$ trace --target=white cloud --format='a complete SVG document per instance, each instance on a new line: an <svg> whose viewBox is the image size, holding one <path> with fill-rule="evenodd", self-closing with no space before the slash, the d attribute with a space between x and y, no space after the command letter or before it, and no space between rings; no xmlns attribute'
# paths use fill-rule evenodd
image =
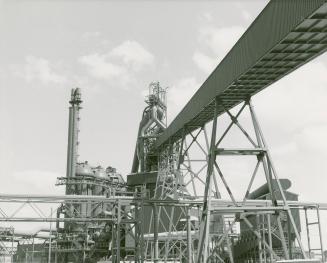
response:
<svg viewBox="0 0 327 263"><path fill-rule="evenodd" d="M280 177L288 177L293 183L293 191L299 193L302 200L309 201L325 201L325 194L322 186L327 184L327 179L323 175L327 173L327 166L325 165L327 156L327 142L324 138L327 133L326 104L327 92L327 66L322 57L317 61L310 62L271 86L266 90L255 96L254 103L263 131L271 149L273 158ZM317 189L313 193L309 189Z"/></svg>
<svg viewBox="0 0 327 263"><path fill-rule="evenodd" d="M217 65L217 60L204 54L200 52L195 52L192 58L196 65L203 71L208 74L212 72Z"/></svg>
<svg viewBox="0 0 327 263"><path fill-rule="evenodd" d="M135 41L128 40L117 46L107 52L101 53L95 53L80 57L78 60L78 62L87 67L89 74L95 78L107 80L111 80L113 79L119 81L124 84L127 84L133 77L135 73L149 66L152 66L154 62L154 56L148 51L139 43Z"/></svg>
<svg viewBox="0 0 327 263"><path fill-rule="evenodd" d="M269 127L274 127L278 126L286 134L295 133L309 126L327 122L325 117L327 92L326 88L327 84L327 65L321 61L314 61L303 66L274 84L267 89L256 96L255 99L258 108L263 109ZM278 102L278 108L273 102Z"/></svg>
<svg viewBox="0 0 327 263"><path fill-rule="evenodd" d="M110 62L107 60L106 55L94 54L90 54L92 55L87 55L80 58L79 57L79 62L87 66L90 73L93 77L104 79L110 79L116 77L121 77L125 75L127 73L125 68L122 66L117 65Z"/></svg>
<svg viewBox="0 0 327 263"><path fill-rule="evenodd" d="M61 84L65 83L66 79L65 77L57 73L53 69L53 67L47 59L37 57L29 55L31 56L26 56L25 60L25 64L22 66L16 66L18 65L12 66L13 72L17 75L24 78L27 82L38 81L42 82L44 84Z"/></svg>
<svg viewBox="0 0 327 263"><path fill-rule="evenodd" d="M325 135L327 131L327 122L324 123L314 124L306 127L297 132L292 133L289 140L285 143L280 144L277 148L272 149L274 154L277 158L284 158L287 156L299 156L303 154L307 155L318 156L323 156L327 157L326 149L326 143L322 142L322 139ZM318 159L315 157L316 161ZM307 160L310 162L310 159Z"/></svg>
<svg viewBox="0 0 327 263"><path fill-rule="evenodd" d="M241 26L221 27L217 27L213 24L211 20L207 20L204 25L200 27L198 35L199 50L193 54L193 61L203 72L207 74L212 72L212 71L220 62L226 55L227 53L234 45L241 36L245 30L245 28Z"/></svg>
<svg viewBox="0 0 327 263"><path fill-rule="evenodd" d="M238 11L240 12L243 19L248 22L249 21L253 19L254 18L252 14L246 9L246 5L243 0L243 2L233 2L233 5L238 9L239 9ZM263 0L262 2L264 2Z"/></svg>
<svg viewBox="0 0 327 263"><path fill-rule="evenodd" d="M244 20L249 21L253 19L253 17L248 11L243 9L241 12L241 14L244 19Z"/></svg>
<svg viewBox="0 0 327 263"><path fill-rule="evenodd" d="M200 85L194 77L188 77L178 80L175 85L174 85L168 89L168 118L169 122L178 114L194 94L196 90L200 87Z"/></svg>
<svg viewBox="0 0 327 263"><path fill-rule="evenodd" d="M327 172L326 162L327 154L326 150L327 144L324 139L327 132L327 124L320 123L320 124L308 126L297 133L292 134L288 136L289 140L285 143L280 143L280 145L276 147L271 147L273 158L275 162L277 170L280 176L288 178L293 182L293 191L300 194L300 199L305 201L324 202L326 201L326 195L324 191L324 187L327 183L327 178L324 176ZM315 189L314 193L309 189Z"/></svg>
<svg viewBox="0 0 327 263"><path fill-rule="evenodd" d="M218 58L220 61L233 46L241 36L245 30L242 26L220 27L222 28L211 26L213 25L209 25L201 28L199 32L199 43L203 45L204 47L208 47Z"/></svg>
<svg viewBox="0 0 327 263"><path fill-rule="evenodd" d="M116 47L109 53L109 57L116 57L121 58L124 64L129 65L135 69L135 70L139 70L145 66L148 65L152 65L154 61L154 56L142 46L142 45L135 41L129 41L129 40L124 42L120 45Z"/></svg>

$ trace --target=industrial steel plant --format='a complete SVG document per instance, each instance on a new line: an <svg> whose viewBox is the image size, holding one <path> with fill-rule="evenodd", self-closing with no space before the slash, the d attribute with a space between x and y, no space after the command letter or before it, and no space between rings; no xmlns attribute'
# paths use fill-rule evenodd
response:
<svg viewBox="0 0 327 263"><path fill-rule="evenodd" d="M321 225L320 211L327 210L327 203L298 202L300 194L292 192L291 178L280 178L277 173L257 115L251 97L326 51L327 47L327 0L271 0L173 121L167 125L167 90L157 82L150 83L143 113L140 112L140 124L135 129L136 143L130 146L134 156L130 173L125 178L113 167L95 166L79 158L79 128L82 105L87 109L87 98L82 97L82 89L72 89L69 99L69 120L66 176L58 178L56 185L65 187L65 196L0 194L0 222L50 222L50 229L41 229L32 235L15 232L15 227L0 227L0 262L55 262L59 263L78 262L90 263L119 262L184 262L192 263L223 262L235 263L274 262L326 262L326 255L323 245L323 239L327 234ZM242 199L237 199L220 162L221 158L234 158L237 167L239 158L254 159L253 171L248 177ZM239 144L232 148L224 147L223 143L233 127L238 129L249 146L245 148ZM8 214L4 209L13 203L29 206L39 213L40 217L20 216L16 213ZM43 215L38 206L42 204L55 205L56 209L49 215ZM229 116L230 124L222 129L220 117ZM250 129L239 122L240 117L248 118L251 123ZM257 188L252 185L260 175L265 183ZM229 199L222 198L221 190L228 193ZM231 111L236 106L237 112Z"/></svg>

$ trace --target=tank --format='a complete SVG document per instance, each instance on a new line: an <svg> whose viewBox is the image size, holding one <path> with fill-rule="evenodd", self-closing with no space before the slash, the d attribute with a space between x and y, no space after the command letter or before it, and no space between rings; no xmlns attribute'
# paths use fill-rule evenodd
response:
<svg viewBox="0 0 327 263"><path fill-rule="evenodd" d="M99 178L108 179L108 177L104 169L105 168L100 167L102 166L98 166L94 168L92 168L92 169L95 176Z"/></svg>
<svg viewBox="0 0 327 263"><path fill-rule="evenodd" d="M86 160L85 162L81 163L77 163L76 168L76 176L94 176L94 174L90 166Z"/></svg>
<svg viewBox="0 0 327 263"><path fill-rule="evenodd" d="M89 165L87 161L81 163L77 163L76 168L76 173L75 173L77 177L93 177L94 179L94 174L90 165ZM92 186L87 184L88 183L82 183L84 184L79 184L75 186L76 190L75 194L80 195L91 195L92 193ZM90 204L86 203L82 203L84 204L76 205L75 209L78 210L81 215L82 216L87 217L91 215L91 211L92 211Z"/></svg>

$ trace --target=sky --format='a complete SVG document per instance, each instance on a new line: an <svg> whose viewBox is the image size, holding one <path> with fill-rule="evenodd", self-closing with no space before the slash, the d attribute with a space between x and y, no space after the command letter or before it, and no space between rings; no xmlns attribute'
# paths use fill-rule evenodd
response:
<svg viewBox="0 0 327 263"><path fill-rule="evenodd" d="M168 123L173 119L268 2L264 0L226 1L93 1L86 0L72 1L4 0L0 2L0 173L0 193L41 194L64 194L64 188L54 186L57 176L65 176L67 144L68 114L70 89L78 87L82 90L83 105L80 124L80 161L88 160L92 165L115 166L124 176L130 172L139 122L145 105L144 100L149 83L158 80L163 87L168 87ZM289 178L293 182L292 191L300 194L300 200L326 202L327 168L327 118L326 114L327 84L327 57L325 53L253 97L253 102L280 178ZM231 160L228 171L231 183L245 182Z"/></svg>

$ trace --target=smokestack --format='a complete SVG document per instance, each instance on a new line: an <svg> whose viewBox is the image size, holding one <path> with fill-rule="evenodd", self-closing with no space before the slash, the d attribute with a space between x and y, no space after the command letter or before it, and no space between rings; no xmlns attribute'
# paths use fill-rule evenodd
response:
<svg viewBox="0 0 327 263"><path fill-rule="evenodd" d="M78 147L79 141L78 143L79 121L79 111L81 108L80 106L82 102L81 97L81 93L79 88L76 88L71 90L71 99L69 102L71 106L69 108L69 119L68 138L67 161L67 167L66 176L67 178L75 176L75 173L78 156Z"/></svg>

